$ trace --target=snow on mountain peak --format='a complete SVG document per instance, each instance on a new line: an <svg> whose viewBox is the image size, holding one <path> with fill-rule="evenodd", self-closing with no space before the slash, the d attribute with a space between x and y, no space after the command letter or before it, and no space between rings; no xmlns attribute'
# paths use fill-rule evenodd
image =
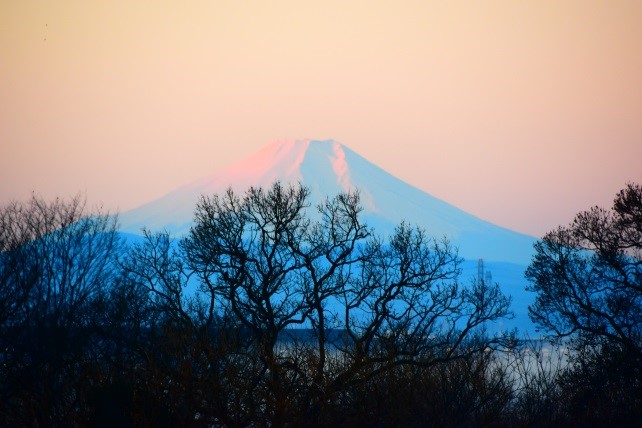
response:
<svg viewBox="0 0 642 428"><path fill-rule="evenodd" d="M268 185L277 180L294 183L302 180L302 169L315 170L324 169L323 164L330 161L334 175L346 192L351 188L349 177L349 167L345 160L344 147L338 142L331 140L322 141L318 140L300 139L294 140L278 141L268 145L247 157L225 169L217 172L196 183L196 187L202 187L209 190L217 191L221 184L232 187L236 190L244 190L251 185L258 186ZM328 178L328 171L324 171L324 178Z"/></svg>
<svg viewBox="0 0 642 428"><path fill-rule="evenodd" d="M351 189L350 176L349 167L346 161L345 153L342 148L340 144L335 142L332 146L333 152L333 156L331 159L331 163L334 171L340 184L344 191L349 192Z"/></svg>

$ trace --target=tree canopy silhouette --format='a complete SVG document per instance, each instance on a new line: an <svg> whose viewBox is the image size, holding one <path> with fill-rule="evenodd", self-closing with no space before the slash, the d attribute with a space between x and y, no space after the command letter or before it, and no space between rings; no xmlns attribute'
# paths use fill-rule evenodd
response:
<svg viewBox="0 0 642 428"><path fill-rule="evenodd" d="M578 424L628 426L639 424L642 412L642 185L630 183L616 195L612 208L608 210L598 207L579 213L569 226L559 228L549 233L535 245L536 255L525 273L531 282L530 290L537 293L535 303L528 309L531 319L553 338L571 346L570 365L564 370L559 379L562 415Z"/></svg>
<svg viewBox="0 0 642 428"><path fill-rule="evenodd" d="M558 338L571 336L583 343L593 343L600 342L620 345L642 358L642 185L630 184L618 193L610 210L596 207L578 214L569 226L559 228L549 233L535 245L536 254L525 275L531 282L530 290L537 293L536 301L529 309L531 319L543 329Z"/></svg>
<svg viewBox="0 0 642 428"><path fill-rule="evenodd" d="M472 355L500 342L501 338L485 333L484 324L508 316L510 299L499 292L498 286L481 281L465 287L458 281L460 258L447 241L430 238L423 230L400 224L391 237L377 237L362 221L358 193L341 194L320 204L313 213L308 206L309 190L301 185L287 187L277 182L269 189L251 188L242 196L229 189L225 194L202 198L196 208L194 226L181 244L189 265L200 280L210 306L233 318L249 333L251 344L262 367L257 386L267 391L266 405L273 410L272 423L279 424L297 401L303 397L311 417L318 418L324 404L338 399L341 393L395 367L406 365L430 365ZM314 336L303 347L311 364L305 367L277 347L280 335L290 326L310 327Z"/></svg>
<svg viewBox="0 0 642 428"><path fill-rule="evenodd" d="M390 236L379 236L362 221L359 193L342 193L311 207L307 187L274 183L269 189L257 188L202 197L195 208L194 225L186 237L176 241L167 232L149 233L125 245L118 236L115 217L86 210L82 197L48 203L35 197L28 203L11 203L0 211L0 426L164 425L173 426L279 426L288 425L420 424L428 418L445 423L454 417L463 422L498 420L497 409L506 407L511 394L510 381L498 367L490 350L503 344L506 338L486 329L489 323L509 315L510 299L497 286L480 280L465 284L459 281L461 258L447 240L430 237L426 231L401 223ZM415 390L434 398L428 403L416 396ZM457 403L445 403L445 397L457 397Z"/></svg>

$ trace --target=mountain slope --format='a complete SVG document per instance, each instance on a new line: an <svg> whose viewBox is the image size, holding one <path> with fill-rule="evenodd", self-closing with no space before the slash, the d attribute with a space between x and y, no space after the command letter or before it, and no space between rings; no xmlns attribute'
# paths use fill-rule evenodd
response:
<svg viewBox="0 0 642 428"><path fill-rule="evenodd" d="M194 207L200 195L220 193L229 187L241 192L252 186L269 187L276 179L288 183L300 182L311 188L311 202L313 206L326 197L345 191L358 189L361 193L365 221L380 234L390 233L397 224L402 221L423 226L432 236L447 236L460 250L460 255L470 260L482 258L488 261L499 261L526 265L530 259L534 238L505 229L475 217L396 178L336 141L299 140L273 143L243 160L204 179L179 188L158 199L133 210L123 213L120 218L121 231L138 234L143 226L153 230L167 229L177 236L187 233L191 224Z"/></svg>

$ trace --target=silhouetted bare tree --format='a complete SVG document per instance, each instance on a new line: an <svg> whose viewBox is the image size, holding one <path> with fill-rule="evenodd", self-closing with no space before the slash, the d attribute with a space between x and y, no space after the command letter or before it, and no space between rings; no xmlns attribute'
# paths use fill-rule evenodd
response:
<svg viewBox="0 0 642 428"><path fill-rule="evenodd" d="M115 231L116 218L105 214L87 212L84 197L77 196L69 200L57 199L50 204L34 195L28 203L13 202L0 210L0 345L0 363L3 412L9 423L48 425L69 422L79 413L82 406L83 377L88 366L93 365L91 350L96 340L94 318L98 303L115 278L119 241Z"/></svg>
<svg viewBox="0 0 642 428"><path fill-rule="evenodd" d="M535 304L530 307L529 312L533 321L557 338L574 337L582 344L601 342L620 345L642 359L642 186L630 184L616 195L613 208L609 211L598 206L577 215L572 224L549 233L535 245L536 254L526 273L532 284L529 289L537 293Z"/></svg>
<svg viewBox="0 0 642 428"><path fill-rule="evenodd" d="M610 210L596 207L578 214L570 225L551 232L535 245L536 254L526 273L531 282L530 290L537 293L536 302L529 308L530 318L554 339L570 339L566 342L575 349L571 359L572 365L560 379L569 419L597 425L639 423L642 405L642 186L631 183L618 193Z"/></svg>
<svg viewBox="0 0 642 428"><path fill-rule="evenodd" d="M457 283L459 258L448 242L429 239L424 231L401 225L389 240L374 237L360 219L359 194L342 194L318 206L315 215L308 213L308 190L303 187L285 187L277 182L270 189L250 188L242 197L229 189L224 195L202 198L196 208L195 225L181 245L192 267L222 312L231 314L250 335L253 349L262 367L256 375L256 390L250 392L266 400L258 407L267 407L270 422L278 425L293 417L293 406L308 408L306 418L319 418L328 402L333 403L351 386L363 383L399 365L428 365L470 356L499 342L501 338L485 335L484 324L508 315L509 299L501 294L497 286L480 282L467 287ZM306 344L308 360L305 366L293 356L298 348L293 344L284 352L276 347L279 338L286 328L299 325L312 327L315 345Z"/></svg>

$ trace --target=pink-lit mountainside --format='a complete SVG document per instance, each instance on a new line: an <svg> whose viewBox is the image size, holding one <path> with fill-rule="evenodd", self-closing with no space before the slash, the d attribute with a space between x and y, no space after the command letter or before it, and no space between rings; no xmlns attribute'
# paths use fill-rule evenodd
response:
<svg viewBox="0 0 642 428"><path fill-rule="evenodd" d="M470 260L501 261L523 265L528 263L531 255L533 238L486 222L424 192L394 177L338 142L324 141L298 140L271 144L241 161L204 179L181 187L154 201L122 214L120 218L121 231L139 235L143 226L153 231L166 229L178 238L189 232L196 203L200 195L220 194L230 187L242 193L251 186L270 187L276 179L284 183L301 183L311 189L311 206L315 207L317 203L340 192L359 190L364 211L363 219L379 234L384 235L391 233L395 226L402 221L423 227L430 235L437 237L447 236L458 247L461 256Z"/></svg>

